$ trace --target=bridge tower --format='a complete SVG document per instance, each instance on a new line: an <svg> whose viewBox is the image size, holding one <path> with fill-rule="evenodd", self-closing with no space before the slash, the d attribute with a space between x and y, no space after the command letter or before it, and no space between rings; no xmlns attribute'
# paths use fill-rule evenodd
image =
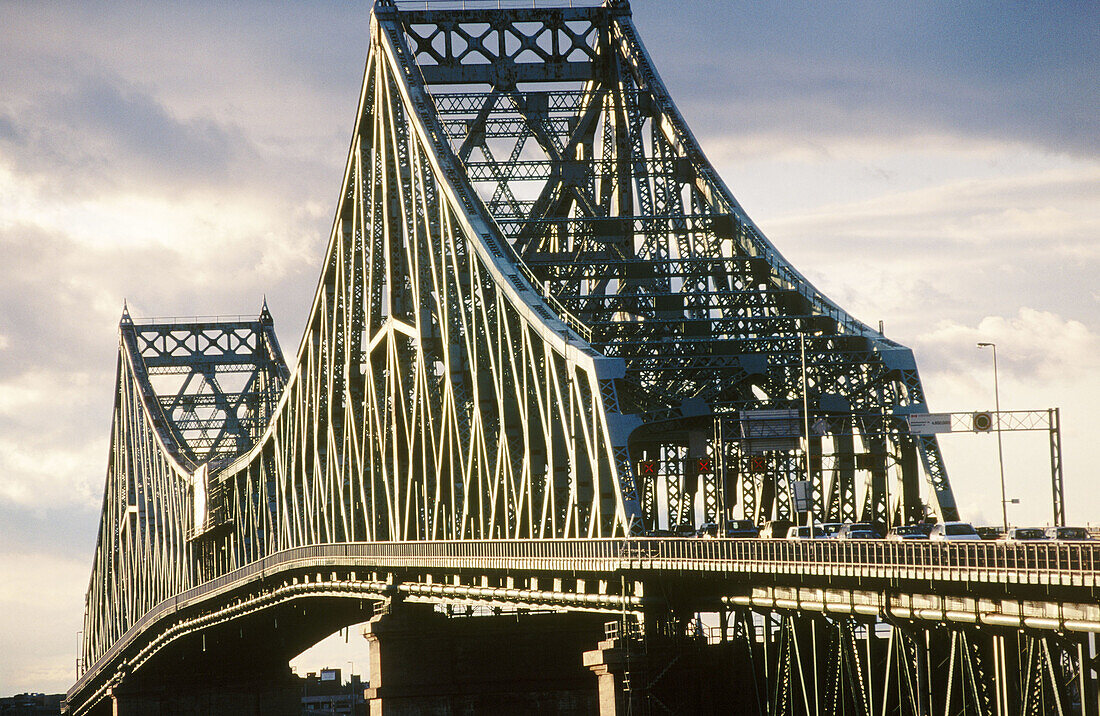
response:
<svg viewBox="0 0 1100 716"><path fill-rule="evenodd" d="M257 320L121 321L116 401L102 521L86 604L82 674L70 694L71 712L83 715L183 662L217 674L218 660L247 644L264 669L241 677L255 682L327 632L368 619L379 601L595 612L620 622L624 631L589 658L613 696L623 685L611 652L627 648L637 624L647 639L696 637L694 613L713 610L758 665L736 672L747 684L765 683L779 705L847 702L878 656L905 665L905 698L928 698L929 654L948 654L947 700L956 679L981 684L993 659L1005 685L1016 654L1033 666L1030 685L967 694L983 702L1031 689L1038 701L1059 697L1068 678L1086 695L1095 642L993 638L931 638L922 613L1012 629L1094 628L1100 615L1074 595L1075 618L1038 593L1066 575L1009 571L1034 556L1030 551L897 548L856 554L843 545L805 546L763 541L655 539L705 523L792 518L794 483L808 483L811 512L820 520L867 520L887 524L959 517L936 438L909 434L904 416L928 411L912 352L851 316L812 285L761 232L709 164L643 47L626 0L484 7L376 0L362 92L330 237L306 330L288 369L265 306ZM831 685L794 695L809 677L798 655L828 655ZM917 605L910 590L951 587L961 573L988 595L925 595L935 608ZM1092 551L1064 555L1078 591L1097 583ZM657 641L649 641L653 679L661 675ZM892 629L888 645L875 635L875 619ZM1043 615L1010 613L1012 598ZM850 582L828 570L840 562Z"/></svg>
<svg viewBox="0 0 1100 716"><path fill-rule="evenodd" d="M713 170L663 84L632 23L627 1L610 0L599 6L476 10L376 3L361 107L325 280L333 315L350 315L348 338L363 356L364 418L375 423L375 461L410 499L370 533L377 538L634 535L741 516L757 521L791 516L790 482L802 478L812 482L812 510L820 519L902 522L959 517L935 437L909 435L903 415L928 411L912 352L855 319L813 287L764 236ZM384 445L389 395L401 397L393 416L426 415L434 430L414 437L395 424L402 450L390 458ZM471 476L477 503L452 487L458 474ZM424 475L420 465L436 463L440 476ZM468 455L457 454L454 445L477 445Z"/></svg>

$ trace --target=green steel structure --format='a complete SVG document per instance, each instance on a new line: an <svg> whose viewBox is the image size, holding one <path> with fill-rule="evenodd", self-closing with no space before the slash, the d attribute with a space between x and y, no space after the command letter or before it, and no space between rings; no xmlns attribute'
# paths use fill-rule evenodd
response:
<svg viewBox="0 0 1100 716"><path fill-rule="evenodd" d="M762 713L828 707L831 713L929 713L933 700L961 713L1056 713L1084 705L1093 686L1095 632L1096 551L1018 546L982 552L949 545L898 545L891 553L754 542L661 539L661 535L737 518L758 522L795 517L794 483L809 482L809 508L821 521L874 521L883 526L959 517L936 438L909 433L905 416L928 411L912 352L853 318L815 288L764 237L704 157L642 45L625 0L551 7L519 3L374 3L362 95L330 239L306 332L288 370L265 306L257 320L122 321L116 403L102 522L86 604L81 678L69 694L69 711L84 714L174 644L234 621L294 599L392 600L604 611L652 633L684 631L683 619L656 615L647 580L668 581L678 603L722 615L722 639L742 639L758 658ZM949 630L942 663L930 664L932 623ZM1028 642L972 632L981 626L1028 631ZM1005 649L1031 671L1017 684L1006 670ZM1027 615L1011 606L1033 597L1043 583L1042 607ZM931 607L891 601L904 589L926 596ZM989 602L944 602L972 597L971 578ZM890 631L889 646L875 635L875 624ZM353 622L341 611L325 628ZM1030 693L1022 712L1009 702Z"/></svg>

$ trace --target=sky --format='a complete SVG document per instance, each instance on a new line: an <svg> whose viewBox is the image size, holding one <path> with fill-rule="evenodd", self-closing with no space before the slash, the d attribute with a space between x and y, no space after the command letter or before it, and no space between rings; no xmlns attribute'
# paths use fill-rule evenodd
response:
<svg viewBox="0 0 1100 716"><path fill-rule="evenodd" d="M0 694L64 691L72 682L108 455L119 316L125 299L133 316L255 315L266 295L285 353L297 351L334 213L355 114L368 42L369 2L266 3L0 2L0 431ZM764 233L805 276L853 315L914 350L932 411L990 410L994 403L992 356L975 343L997 343L1002 409L1060 409L1068 521L1100 524L1100 494L1094 489L1095 407L1100 401L1100 13L1097 2L750 2L633 0L634 19L671 93L718 172ZM1000 522L998 463L994 436L961 434L941 438L949 475L965 520ZM1041 525L1051 519L1047 434L1004 434L1005 478L1010 522ZM328 641L296 662L300 671L362 659L357 632L342 651Z"/></svg>

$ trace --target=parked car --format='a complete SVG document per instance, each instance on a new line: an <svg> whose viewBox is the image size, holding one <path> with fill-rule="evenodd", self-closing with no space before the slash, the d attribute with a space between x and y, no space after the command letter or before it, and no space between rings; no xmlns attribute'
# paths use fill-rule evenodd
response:
<svg viewBox="0 0 1100 716"><path fill-rule="evenodd" d="M899 525L890 530L886 537L887 540L895 541L916 540L928 540L932 525L920 524L914 524L912 525Z"/></svg>
<svg viewBox="0 0 1100 716"><path fill-rule="evenodd" d="M1047 527L1046 534L1049 539L1069 541L1084 541L1093 539L1087 528L1081 527L1057 526L1059 527Z"/></svg>
<svg viewBox="0 0 1100 716"><path fill-rule="evenodd" d="M828 537L819 525L811 526L791 526L786 535L786 539L802 540L803 539L824 539Z"/></svg>
<svg viewBox="0 0 1100 716"><path fill-rule="evenodd" d="M821 528L825 533L827 538L835 538L838 531L845 524L842 522L829 522L821 524Z"/></svg>
<svg viewBox="0 0 1100 716"><path fill-rule="evenodd" d="M981 539L974 527L969 523L957 521L935 523L929 535L929 539L935 541L968 541Z"/></svg>
<svg viewBox="0 0 1100 716"><path fill-rule="evenodd" d="M1048 539L1045 531L1041 528L1018 527L1014 527L1009 529L1002 539L1009 541L1029 541L1044 540Z"/></svg>
<svg viewBox="0 0 1100 716"><path fill-rule="evenodd" d="M793 525L790 520L781 519L766 521L759 533L759 537L763 539L781 539L785 538L789 529Z"/></svg>
<svg viewBox="0 0 1100 716"><path fill-rule="evenodd" d="M838 530L835 536L838 539L881 539L883 536L874 524L867 522L858 522L856 523L846 523Z"/></svg>
<svg viewBox="0 0 1100 716"><path fill-rule="evenodd" d="M755 538L759 536L760 528L751 520L745 519L739 520L727 520L726 536L732 538Z"/></svg>

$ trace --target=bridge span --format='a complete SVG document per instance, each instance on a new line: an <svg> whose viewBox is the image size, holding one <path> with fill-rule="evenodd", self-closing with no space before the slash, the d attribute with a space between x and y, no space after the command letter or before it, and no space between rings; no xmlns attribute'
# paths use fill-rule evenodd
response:
<svg viewBox="0 0 1100 716"><path fill-rule="evenodd" d="M1049 668L1052 680L1072 676L1061 661L1048 661L1050 646L1092 654L1100 627L1100 607L1094 596L1100 586L1100 546L1085 543L1039 544L996 542L956 543L808 540L642 539L413 542L322 544L282 550L165 600L146 613L77 684L76 689L93 692L88 705L117 694L119 661L136 671L187 650L178 643L201 638L201 649L214 652L215 627L227 625L242 639L251 615L264 612L275 627L282 613L320 611L324 614L308 626L283 616L289 637L270 635L266 648L293 647L282 655L285 660L310 639L405 604L428 603L453 609L476 605L535 613L573 611L604 614L612 622L625 617L653 632L678 628L654 619L689 620L701 611L719 616L718 642L738 642L750 659L767 662L767 643L777 650L786 624L817 618L824 639L811 658L824 666L844 648L826 643L830 631L863 627L867 658L924 631L951 642L950 668L982 670L982 642L991 652L986 669L1000 656L1020 649L1005 644L1023 638L1035 652L1033 668ZM874 678L882 690L877 704L920 707L920 694L905 695L906 668L918 679L921 660L896 664L893 674L881 673L884 664L867 660L863 679ZM991 684L1005 700L1027 698L1003 675ZM982 626L990 633L970 642L970 651L955 653L956 640ZM756 698L766 713L781 702ZM138 710L149 708L148 694L137 700ZM624 673L613 673L620 697ZM1079 688L1089 689L1088 675L1081 672ZM874 624L887 626L887 635L875 634ZM767 679L755 673L760 693ZM623 635L624 648L640 648ZM385 680L384 662L374 669ZM860 696L871 704L873 689Z"/></svg>
<svg viewBox="0 0 1100 716"><path fill-rule="evenodd" d="M369 622L372 714L460 713L1066 714L1097 715L1098 550L1090 542L1029 544L669 538L700 526L803 518L893 526L961 516L935 436L909 432L907 415L929 412L913 352L850 315L811 284L760 231L710 165L665 88L632 22L629 2L378 3L373 8L362 95L329 242L305 335L288 366L265 304L256 319L139 320L122 311L112 436L101 522L85 606L81 674L67 696L67 713L294 713L298 707L286 662L322 637L350 623Z"/></svg>

